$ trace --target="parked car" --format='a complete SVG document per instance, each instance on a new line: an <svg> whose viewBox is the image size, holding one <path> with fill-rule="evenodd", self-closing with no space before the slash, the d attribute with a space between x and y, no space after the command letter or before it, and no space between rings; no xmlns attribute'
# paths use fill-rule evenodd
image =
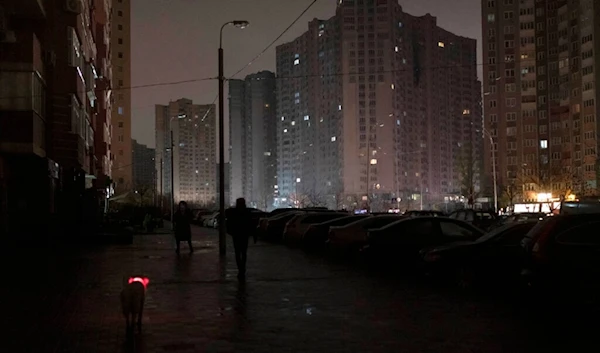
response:
<svg viewBox="0 0 600 353"><path fill-rule="evenodd" d="M598 293L600 286L598 279L600 275L600 214L580 213L582 214L563 214L549 217L542 221L527 233L521 244L524 252L525 265L522 274L528 283L547 292L564 293L563 289L573 293Z"/></svg>
<svg viewBox="0 0 600 353"><path fill-rule="evenodd" d="M406 211L403 215L403 216L410 217L417 217L430 216L443 217L447 216L442 212L440 211L424 210L409 210L411 211Z"/></svg>
<svg viewBox="0 0 600 353"><path fill-rule="evenodd" d="M209 224L214 216L219 213L218 212L218 211L216 212L212 212L209 214L205 214L201 216L200 217L200 222L199 224L204 227L209 227Z"/></svg>
<svg viewBox="0 0 600 353"><path fill-rule="evenodd" d="M205 218L203 218L203 226L210 228L218 228L218 224L219 212L217 211L218 212L214 212L210 215L209 215Z"/></svg>
<svg viewBox="0 0 600 353"><path fill-rule="evenodd" d="M301 211L293 211L291 212L287 212L272 218L268 218L264 224L265 226L264 231L260 234L266 239L272 241L281 241L285 227L288 221L297 215L305 213ZM263 224L261 220L261 229Z"/></svg>
<svg viewBox="0 0 600 353"><path fill-rule="evenodd" d="M380 228L368 231L368 245L365 250L370 261L376 259L396 265L407 266L413 266L421 264L421 256L420 251L425 248L434 247L458 241L474 241L483 235L484 231L466 222L454 219L438 217L418 217L403 219Z"/></svg>
<svg viewBox="0 0 600 353"><path fill-rule="evenodd" d="M488 211L484 211L469 209L462 209L453 212L447 217L467 222L483 230L487 230L495 224L497 217L494 213Z"/></svg>
<svg viewBox="0 0 600 353"><path fill-rule="evenodd" d="M490 225L490 230L499 227L509 224L520 222L535 221L535 222L543 220L547 216L545 213L532 212L528 213L517 213L510 215L497 218L495 223L491 227Z"/></svg>
<svg viewBox="0 0 600 353"><path fill-rule="evenodd" d="M522 253L520 244L526 233L538 223L536 219L510 223L486 233L475 241L468 241L456 242L436 247L423 249L421 253L423 257L425 271L438 277L454 280L459 285L465 287L477 282L482 283L518 283L520 279L520 272L522 268Z"/></svg>
<svg viewBox="0 0 600 353"><path fill-rule="evenodd" d="M352 216L345 215L345 216L331 220L326 221L321 223L311 224L308 228L303 237L303 245L308 248L323 246L326 244L330 227L341 227L365 218L370 217L370 215L350 215Z"/></svg>
<svg viewBox="0 0 600 353"><path fill-rule="evenodd" d="M194 224L203 225L204 217L212 214L215 212L208 210L196 210L194 213L193 222Z"/></svg>
<svg viewBox="0 0 600 353"><path fill-rule="evenodd" d="M379 228L402 219L402 216L391 214L386 214L382 215L378 215L359 220L352 223L341 226L332 226L329 231L327 244L329 249L334 252L354 252L360 250L363 246L367 244L367 232L371 229Z"/></svg>
<svg viewBox="0 0 600 353"><path fill-rule="evenodd" d="M305 232L307 231L310 225L340 218L345 217L346 213L330 212L309 212L305 214L298 215L290 220L285 226L283 236L284 241L290 245L296 245L301 243Z"/></svg>

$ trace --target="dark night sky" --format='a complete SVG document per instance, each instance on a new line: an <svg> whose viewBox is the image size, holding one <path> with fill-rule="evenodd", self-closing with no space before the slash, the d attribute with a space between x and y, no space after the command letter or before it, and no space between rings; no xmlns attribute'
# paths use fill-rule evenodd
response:
<svg viewBox="0 0 600 353"><path fill-rule="evenodd" d="M164 82L168 82L217 76L217 55L219 28L225 22L238 19L247 20L252 24L243 31L230 26L224 30L225 76L229 77L245 65L271 42L298 16L312 0L132 0L132 85L136 86ZM154 147L154 104L165 104L169 101L184 97L192 99L198 104L211 104L217 93L217 80L146 88L134 88L132 92L132 105L133 137L141 143ZM399 0L405 12L415 15L423 15L429 13L438 18L438 25L457 34L481 40L480 0ZM307 30L307 22L314 18L326 19L334 15L337 0L320 0L286 34L283 38L260 58L235 78L243 78L246 74L265 69L275 71L275 46L291 40Z"/></svg>

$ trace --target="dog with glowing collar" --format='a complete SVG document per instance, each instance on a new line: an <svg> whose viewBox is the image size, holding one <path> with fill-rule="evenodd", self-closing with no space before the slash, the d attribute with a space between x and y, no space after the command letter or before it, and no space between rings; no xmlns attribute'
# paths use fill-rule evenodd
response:
<svg viewBox="0 0 600 353"><path fill-rule="evenodd" d="M122 312L126 319L126 329L128 334L134 333L134 325L137 323L138 332L141 332L142 316L145 299L145 296L149 279L145 277L137 276L134 277L124 278L124 286L121 292L121 298Z"/></svg>

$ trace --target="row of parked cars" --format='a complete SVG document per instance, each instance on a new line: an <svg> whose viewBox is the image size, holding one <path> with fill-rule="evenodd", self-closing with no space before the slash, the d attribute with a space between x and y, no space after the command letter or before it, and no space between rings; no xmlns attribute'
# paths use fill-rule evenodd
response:
<svg viewBox="0 0 600 353"><path fill-rule="evenodd" d="M562 206L570 211L554 215L534 213L499 217L487 212L468 210L457 211L447 216L436 211L415 211L404 214L366 214L356 215L345 212L322 209L278 209L260 219L257 229L261 237L269 241L280 242L290 246L299 246L309 251L321 250L327 253L361 258L371 264L376 264L404 271L416 272L455 282L462 286L478 284L524 285L528 288L550 289L554 290L599 289L596 279L600 272L600 200L596 199L598 209L588 208L583 211L574 211L573 205Z"/></svg>

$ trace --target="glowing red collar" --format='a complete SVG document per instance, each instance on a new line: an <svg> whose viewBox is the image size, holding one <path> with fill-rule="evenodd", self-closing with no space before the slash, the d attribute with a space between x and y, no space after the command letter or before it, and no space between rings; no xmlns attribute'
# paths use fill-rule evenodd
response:
<svg viewBox="0 0 600 353"><path fill-rule="evenodd" d="M128 283L131 284L134 282L140 282L144 287L144 289L146 289L149 282L149 279L145 277L131 277L130 279L129 277Z"/></svg>

